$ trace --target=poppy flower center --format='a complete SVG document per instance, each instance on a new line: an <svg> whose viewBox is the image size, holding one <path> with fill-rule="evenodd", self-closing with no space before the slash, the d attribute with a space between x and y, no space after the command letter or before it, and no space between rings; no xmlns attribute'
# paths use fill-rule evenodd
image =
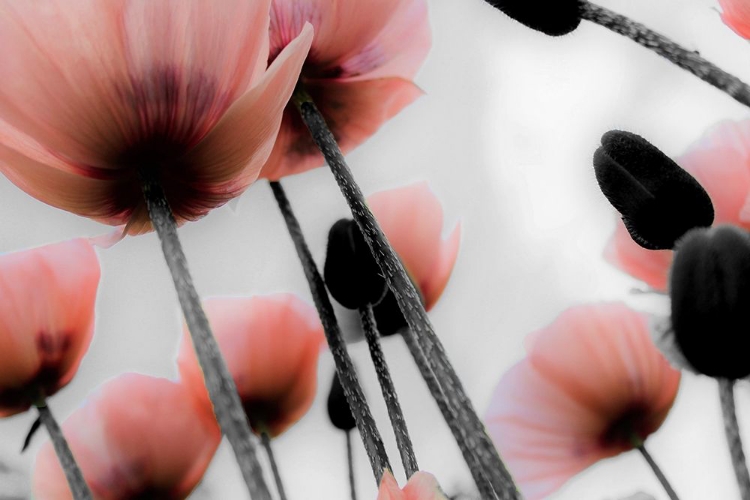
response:
<svg viewBox="0 0 750 500"><path fill-rule="evenodd" d="M613 419L609 426L607 427L600 437L600 443L602 447L607 448L615 447L629 449L635 447L634 441L641 441L647 437L653 430L649 428L648 419L650 414L647 408L642 405L637 404L628 407Z"/></svg>

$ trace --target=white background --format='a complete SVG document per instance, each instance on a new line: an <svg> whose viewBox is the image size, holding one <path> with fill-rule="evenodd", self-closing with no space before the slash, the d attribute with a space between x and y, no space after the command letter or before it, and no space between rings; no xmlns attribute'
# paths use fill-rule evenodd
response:
<svg viewBox="0 0 750 500"><path fill-rule="evenodd" d="M415 81L426 93L348 158L364 192L369 193L426 179L440 199L446 213L446 231L461 219L463 230L461 251L448 289L430 316L479 412L483 412L502 372L522 357L525 334L545 325L568 306L581 302L622 299L657 312L667 305L653 297L636 297L629 290L642 285L607 265L600 257L616 218L597 188L590 160L601 134L616 127L642 134L668 154L675 157L717 120L746 118L746 109L725 95L626 39L586 22L573 34L557 39L534 33L478 0L430 0L430 13L434 39L431 53ZM175 359L182 319L155 234L128 239L99 254L103 271L98 300L95 338L75 380L50 401L61 420L71 413L98 384L127 370L175 378ZM234 210L227 206L179 230L201 296L295 291L310 301L305 279L266 182L258 182L241 197ZM683 499L738 499L723 434L715 382L686 374L674 408L661 430L646 443ZM274 442L290 500L348 498L343 435L329 427L324 403L333 368L329 354L320 357L320 393L306 418ZM750 82L750 46L722 24L713 0L600 0L601 4L628 15L673 39ZM460 454L400 340L391 337L385 345L422 468L434 473L448 492L471 489L471 480ZM105 227L34 201L6 180L0 178L0 251L10 251L83 235L101 234ZM322 265L327 229L348 211L328 170L320 169L283 181L316 258ZM643 489L660 499L667 498L639 455L631 453L600 463L569 482L554 499L618 499ZM0 459L23 472L14 479L0 479L0 496L28 490L27 477L44 436L42 431L24 456L18 454L25 433L35 416L29 413L0 421ZM197 498L242 499L247 497L227 444L223 443ZM363 343L351 346L400 482L403 478L386 414ZM361 445L356 443L357 480L361 499L374 499L376 488ZM738 389L739 418L746 442L750 442L750 392L744 383Z"/></svg>

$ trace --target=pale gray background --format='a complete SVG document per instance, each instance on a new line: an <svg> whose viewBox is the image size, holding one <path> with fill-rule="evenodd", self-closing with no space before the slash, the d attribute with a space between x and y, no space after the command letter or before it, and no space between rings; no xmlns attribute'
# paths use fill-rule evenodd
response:
<svg viewBox="0 0 750 500"><path fill-rule="evenodd" d="M605 264L600 255L614 226L615 215L596 188L590 158L603 132L616 127L641 133L670 155L678 155L709 126L722 119L747 117L745 107L633 43L588 22L567 38L553 39L529 31L478 0L430 0L433 49L416 80L426 93L350 156L350 162L365 194L427 179L444 206L447 229L462 220L462 246L451 283L430 316L479 412L483 412L500 374L523 356L522 339L574 303L622 298L653 311L666 311L666 302L628 293L641 285ZM97 307L96 336L75 380L50 401L53 409L62 420L100 383L127 370L175 378L175 359L182 317L154 234L126 240L100 254L103 273ZM224 207L180 231L201 296L296 291L310 301L303 274L266 182L258 182L232 207ZM684 499L732 499L738 495L724 443L715 382L687 374L673 410L662 429L646 443ZM333 369L329 354L320 361L321 391L307 417L275 442L290 499L348 499L343 435L331 429L325 416L325 396ZM750 80L750 47L720 22L715 0L600 0L602 4L649 25L746 80ZM448 492L471 487L470 476L450 435L400 341L389 338L386 347L422 468L435 473ZM0 178L0 251L9 251L83 235L101 234L105 227L40 204ZM320 169L284 181L316 258L322 264L327 228L348 211L328 170ZM599 464L571 481L555 499L619 499L642 488L662 500L667 498L638 454L632 453ZM241 499L247 496L227 445L223 444L196 498ZM17 453L33 415L29 413L0 421L0 459L27 474L45 435L41 433L25 456ZM395 467L398 457L364 344L351 347ZM360 499L374 499L376 488L360 445L356 455ZM750 443L750 391L743 383L738 390L740 421L746 441ZM0 495L25 490L27 478L1 479Z"/></svg>

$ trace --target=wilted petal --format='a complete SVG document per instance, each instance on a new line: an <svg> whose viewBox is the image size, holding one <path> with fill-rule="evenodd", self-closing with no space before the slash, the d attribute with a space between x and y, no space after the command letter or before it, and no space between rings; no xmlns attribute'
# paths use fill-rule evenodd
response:
<svg viewBox="0 0 750 500"><path fill-rule="evenodd" d="M274 437L301 418L308 409L315 395L316 385L317 359L324 337L320 321L314 308L290 293L270 296L214 298L204 301L205 310L251 423L256 432L266 430ZM178 364L182 378L200 403L210 407L200 368L197 362L186 330L178 358Z"/></svg>
<svg viewBox="0 0 750 500"><path fill-rule="evenodd" d="M196 405L184 387L172 381L136 374L125 374L105 384L80 408L73 413L62 426L65 435L87 482L98 500L131 500L135 498L157 498L171 500L186 498L203 476L221 439L220 430L211 413ZM51 444L47 443L38 455L33 482L35 495L46 500L65 500L73 499Z"/></svg>
<svg viewBox="0 0 750 500"><path fill-rule="evenodd" d="M91 340L94 324L94 303L100 275L99 265L95 252L86 239L78 239L7 254L0 256L0 296L4 297L0 305L0 416L6 416L26 410L40 393L49 396L64 386L72 379Z"/></svg>

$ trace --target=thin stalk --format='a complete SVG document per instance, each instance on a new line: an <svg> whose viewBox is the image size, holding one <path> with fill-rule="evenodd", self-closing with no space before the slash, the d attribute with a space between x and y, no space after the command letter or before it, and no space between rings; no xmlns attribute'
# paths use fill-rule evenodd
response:
<svg viewBox="0 0 750 500"><path fill-rule="evenodd" d="M265 482L256 451L256 439L251 430L234 382L220 351L194 286L183 250L177 234L177 226L169 204L160 185L153 179L142 172L142 189L152 223L160 239L166 262L171 273L196 354L205 379L206 386L220 427L232 446L248 490L253 500L271 500L271 495Z"/></svg>
<svg viewBox="0 0 750 500"><path fill-rule="evenodd" d="M287 498L276 460L272 448L271 439L267 431L263 431L261 434L261 441L269 460L272 470L276 485L280 500L287 500Z"/></svg>
<svg viewBox="0 0 750 500"><path fill-rule="evenodd" d="M581 0L580 5L582 18L590 21L632 40L646 48L651 50L706 82L724 92L742 104L750 107L750 86L701 57L697 52L689 51L671 40L628 18L603 7Z"/></svg>
<svg viewBox="0 0 750 500"><path fill-rule="evenodd" d="M380 336L376 324L373 312L372 305L369 304L359 310L366 341L368 346L392 425L406 475L408 479L419 470L412 442L409 435L402 409L400 405L391 375L380 344Z"/></svg>
<svg viewBox="0 0 750 500"><path fill-rule="evenodd" d="M351 431L346 431L346 440L347 456L349 477L349 481L351 496L351 500L357 500L356 488L354 470L353 451L352 444Z"/></svg>
<svg viewBox="0 0 750 500"><path fill-rule="evenodd" d="M421 349L416 343L416 338L412 335L402 335L410 350L420 354L415 359L417 366L437 405L454 436L463 431L450 406ZM489 481L483 472L483 467L474 451L468 447L466 441L458 438L456 441L476 484L482 500L495 500L497 497Z"/></svg>
<svg viewBox="0 0 750 500"><path fill-rule="evenodd" d="M502 500L519 499L519 494L510 475L489 438L442 346L434 331L417 291L371 212L325 120L308 94L299 86L292 98L315 143L323 154L349 206L354 219L361 231L390 288L409 327L405 335L416 335L416 342L410 344L421 348L449 403L461 425L455 429L463 430L458 435L454 430L454 439L466 441L465 445L476 453L487 477L491 481L493 488ZM420 355L410 347L411 354L415 359Z"/></svg>
<svg viewBox="0 0 750 500"><path fill-rule="evenodd" d="M637 434L633 433L631 437L631 444L639 451L646 461L665 490L671 500L679 500L679 498L664 474L646 449L643 440Z"/></svg>
<svg viewBox="0 0 750 500"><path fill-rule="evenodd" d="M385 469L391 469L383 442L360 385L350 357L348 353L324 283L308 247L301 229L283 188L279 182L270 182L270 185L286 224L304 271L316 307L321 320L328 343L344 393L355 420L375 477L376 483L379 484Z"/></svg>
<svg viewBox="0 0 750 500"><path fill-rule="evenodd" d="M744 453L737 420L734 391L734 381L726 379L719 379L719 392L725 432L734 470L737 480L742 500L750 500L750 474L748 470Z"/></svg>
<svg viewBox="0 0 750 500"><path fill-rule="evenodd" d="M39 413L40 420L47 430L50 437L73 496L74 500L92 500L92 494L65 438L60 427L46 403L45 399L41 397L41 400L35 404Z"/></svg>

